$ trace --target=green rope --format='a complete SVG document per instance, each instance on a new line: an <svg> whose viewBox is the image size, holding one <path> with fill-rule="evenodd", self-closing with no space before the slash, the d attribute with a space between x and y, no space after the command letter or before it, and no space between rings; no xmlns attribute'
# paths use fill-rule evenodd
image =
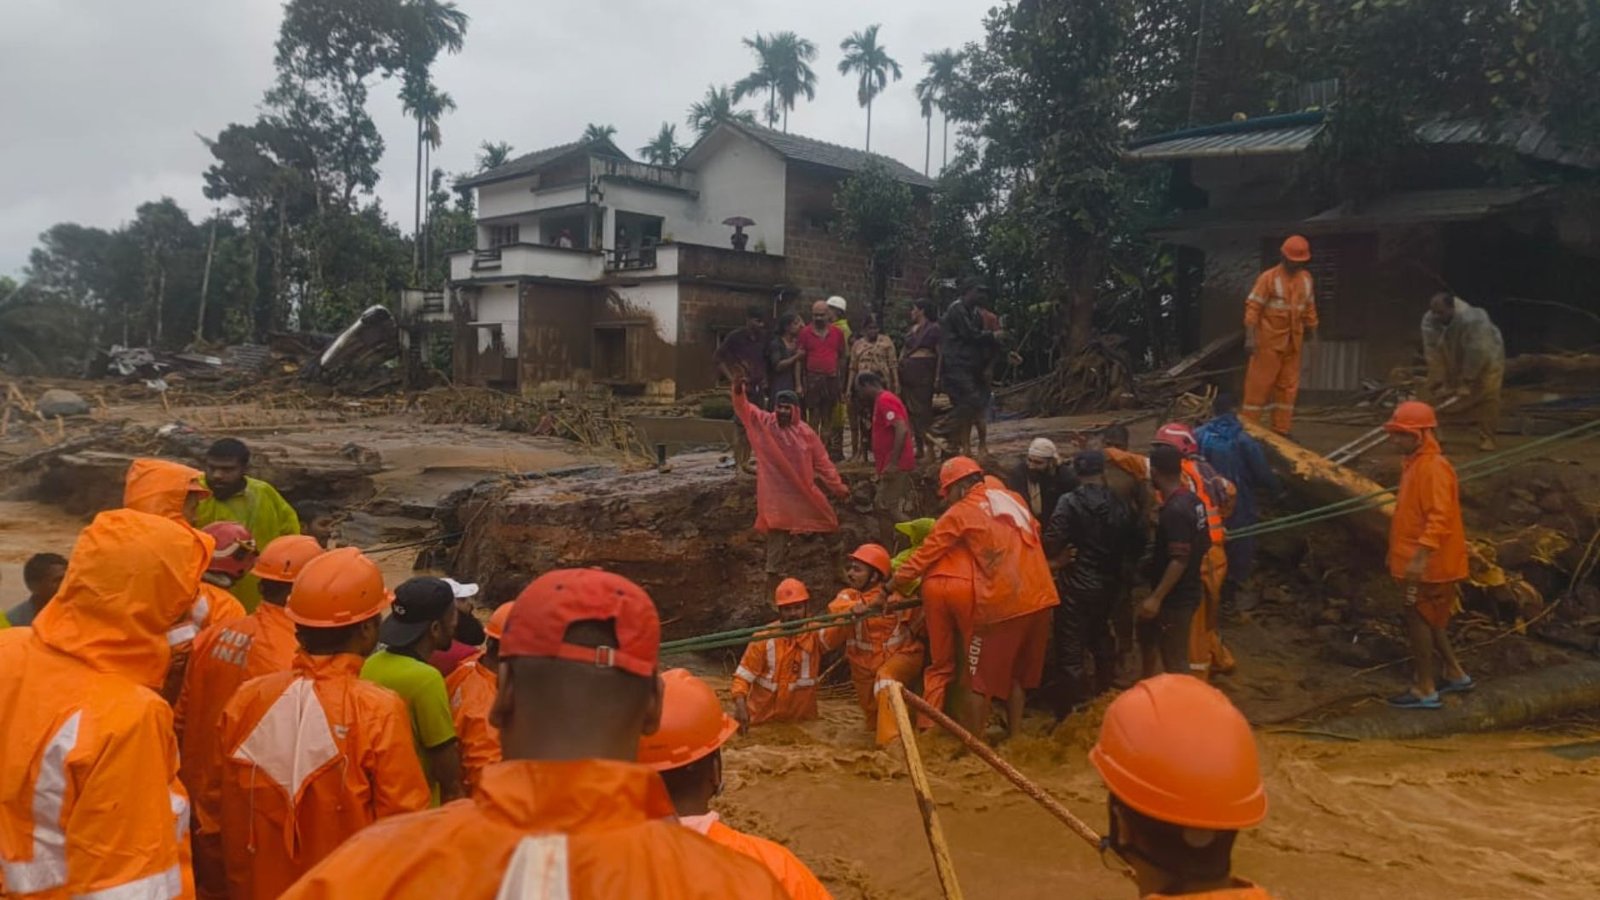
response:
<svg viewBox="0 0 1600 900"><path fill-rule="evenodd" d="M873 608L861 613L845 612L824 614L786 623L770 624L663 642L660 649L661 654L689 653L746 645L755 637L783 636L788 637L847 625L864 618L921 607L921 600L904 600L879 608Z"/></svg>

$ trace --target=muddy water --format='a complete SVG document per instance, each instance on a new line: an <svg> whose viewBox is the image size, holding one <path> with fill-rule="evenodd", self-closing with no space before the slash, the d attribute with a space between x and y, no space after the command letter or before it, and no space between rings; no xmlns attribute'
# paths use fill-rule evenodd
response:
<svg viewBox="0 0 1600 900"><path fill-rule="evenodd" d="M1237 870L1287 898L1414 897L1465 898L1600 896L1600 760L1587 751L1559 755L1550 748L1581 739L1513 733L1414 743L1324 743L1282 734L1260 735L1271 808L1266 824L1242 837L1235 854ZM803 726L778 726L738 739L728 755L728 789L719 802L731 821L783 841L813 866L841 898L936 898L940 896L908 780L897 762L871 749L853 704L844 699L826 701L823 720ZM981 763L941 736L926 736L922 743L955 865L967 896L977 898L1132 897L1132 887L1104 868L1088 847ZM1097 724L1089 720L1055 734L1024 736L1001 752L1098 830L1105 824L1104 794L1085 758Z"/></svg>

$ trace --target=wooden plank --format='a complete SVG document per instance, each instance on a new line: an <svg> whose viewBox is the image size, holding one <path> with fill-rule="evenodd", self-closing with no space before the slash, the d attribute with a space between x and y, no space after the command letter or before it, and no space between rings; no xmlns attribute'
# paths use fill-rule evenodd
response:
<svg viewBox="0 0 1600 900"><path fill-rule="evenodd" d="M929 782L916 741L916 731L909 717L901 684L895 683L890 689L890 699L924 827L944 897L948 900L960 900L963 896L939 821Z"/></svg>

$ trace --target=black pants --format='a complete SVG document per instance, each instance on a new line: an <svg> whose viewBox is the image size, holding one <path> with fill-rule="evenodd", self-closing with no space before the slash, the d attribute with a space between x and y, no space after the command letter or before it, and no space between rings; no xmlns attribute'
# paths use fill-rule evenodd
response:
<svg viewBox="0 0 1600 900"><path fill-rule="evenodd" d="M942 378L943 387L952 405L951 410L937 422L932 430L935 435L962 447L969 441L971 428L985 411L985 388L975 368L952 366L944 371Z"/></svg>
<svg viewBox="0 0 1600 900"><path fill-rule="evenodd" d="M1171 674L1190 674L1189 645L1190 628L1199 602L1177 603L1169 596L1162 604L1160 612L1155 619L1137 620L1136 629L1137 639L1141 650L1154 647L1158 650L1164 672Z"/></svg>
<svg viewBox="0 0 1600 900"><path fill-rule="evenodd" d="M1060 682L1055 711L1058 717L1064 717L1075 707L1112 688L1117 662L1117 646L1111 620L1116 594L1114 589L1075 589L1068 585L1060 585L1061 604L1053 618L1057 666Z"/></svg>

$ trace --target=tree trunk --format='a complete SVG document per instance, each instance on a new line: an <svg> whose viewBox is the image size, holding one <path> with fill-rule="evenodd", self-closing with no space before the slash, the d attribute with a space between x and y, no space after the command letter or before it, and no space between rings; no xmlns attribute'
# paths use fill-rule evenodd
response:
<svg viewBox="0 0 1600 900"><path fill-rule="evenodd" d="M423 165L423 122L420 112L417 117L417 169L415 189L415 201L413 243L413 279L415 279L420 268L420 243Z"/></svg>
<svg viewBox="0 0 1600 900"><path fill-rule="evenodd" d="M942 115L942 119L943 135L942 140L943 148L943 159L941 169L942 174L948 166L948 130L949 120L947 115Z"/></svg>
<svg viewBox="0 0 1600 900"><path fill-rule="evenodd" d="M1091 250L1084 253L1076 266L1070 266L1067 276L1067 314L1064 321L1068 332L1064 335L1063 345L1068 358L1085 347L1090 339L1097 296L1097 283L1101 256L1099 250Z"/></svg>
<svg viewBox="0 0 1600 900"><path fill-rule="evenodd" d="M871 126L872 122L872 102L870 97L866 105L867 117L866 140L866 151L870 153Z"/></svg>
<svg viewBox="0 0 1600 900"><path fill-rule="evenodd" d="M929 176L931 165L931 112L925 119L926 128L925 139L925 162L924 173L925 177Z"/></svg>
<svg viewBox="0 0 1600 900"><path fill-rule="evenodd" d="M202 283L200 291L195 337L197 341L204 341L205 319L208 293L217 234L219 215L214 211L203 270Z"/></svg>
<svg viewBox="0 0 1600 900"><path fill-rule="evenodd" d="M154 335L151 348L157 348L161 345L163 334L164 299L166 282L166 273L165 264L159 266L154 308L155 313L154 320Z"/></svg>

